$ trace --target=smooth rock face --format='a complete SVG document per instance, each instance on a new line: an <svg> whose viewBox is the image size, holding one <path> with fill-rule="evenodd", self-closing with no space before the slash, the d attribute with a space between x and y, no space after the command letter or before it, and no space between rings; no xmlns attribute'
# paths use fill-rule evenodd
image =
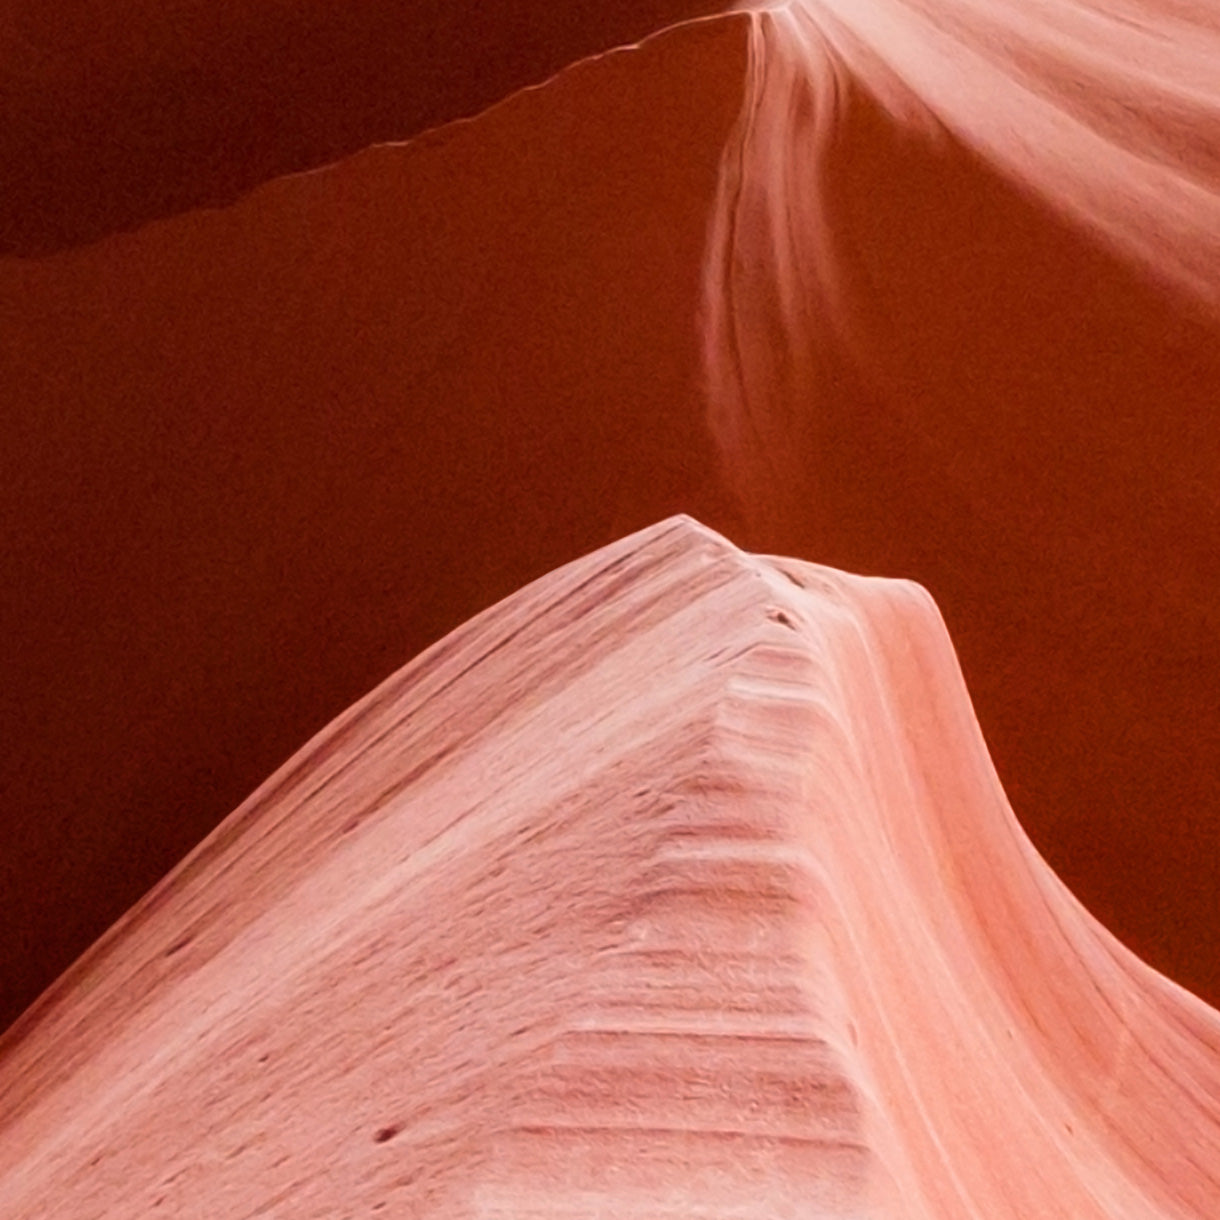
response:
<svg viewBox="0 0 1220 1220"><path fill-rule="evenodd" d="M988 761L951 647L932 600L918 586L748 555L683 516L643 531L547 576L472 620L375 689L302 749L73 968L0 1044L0 1191L5 1219L155 1216L682 1217L1051 1220L1211 1220L1220 1210L1220 1015L1144 965L1080 908L1019 830Z"/></svg>

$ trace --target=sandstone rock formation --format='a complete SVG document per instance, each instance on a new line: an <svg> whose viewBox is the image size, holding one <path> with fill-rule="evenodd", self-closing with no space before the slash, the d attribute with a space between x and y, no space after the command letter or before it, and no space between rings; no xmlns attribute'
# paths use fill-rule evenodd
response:
<svg viewBox="0 0 1220 1220"><path fill-rule="evenodd" d="M916 585L746 554L687 518L673 518L560 569L476 617L360 700L281 768L69 972L0 1044L0 1213L8 1220L152 1217L709 1217L904 1220L1213 1220L1220 1207L1220 1015L1138 961L1079 906L1023 835L992 772L948 638L930 597Z"/></svg>
<svg viewBox="0 0 1220 1220"><path fill-rule="evenodd" d="M228 208L186 213L46 260L0 260L0 538L5 584L0 620L0 1025L4 1025L300 743L423 647L524 582L646 523L686 510L755 551L796 554L848 570L919 579L944 611L1000 775L1029 834L1086 905L1144 957L1212 1002L1220 1001L1220 921L1215 920L1216 795L1220 788L1219 462L1220 328L1211 309L1215 126L1206 5L982 6L825 3L699 21L581 64L467 122L267 184ZM139 184L107 169L99 192L71 195L75 151L178 170L140 122L198 124L208 155L177 145L186 168L258 177L230 128L253 132L268 173L313 163L279 120L323 134L352 117L346 143L386 138L345 105L369 83L335 50L352 95L304 71L305 93L255 110L184 68L160 109L95 104L120 43L151 23L142 45L173 76L175 47L282 47L285 73L338 47L325 21L305 38L308 5L259 5L259 30L230 38L232 8L75 3L24 7L6 46L24 62L67 30L112 32L55 54L57 88L34 72L21 96L90 116L98 137L82 140L62 115L29 131L60 134L36 149L63 179L53 202L121 203ZM644 8L602 4L585 27L565 4L547 8L576 38L473 76L479 89L539 79L559 59L647 29ZM482 104L457 76L437 120ZM389 40L372 73L412 49ZM11 171L6 201L35 182ZM33 18L65 29L36 37Z"/></svg>

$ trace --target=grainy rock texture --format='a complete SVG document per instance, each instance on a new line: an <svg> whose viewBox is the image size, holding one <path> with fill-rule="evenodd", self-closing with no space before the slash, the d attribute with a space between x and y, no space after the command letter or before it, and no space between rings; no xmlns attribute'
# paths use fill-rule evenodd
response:
<svg viewBox="0 0 1220 1220"><path fill-rule="evenodd" d="M751 557L684 516L666 521L552 573L472 620L390 678L308 743L62 979L0 1044L0 1209L6 1220L174 1217L688 1217L909 1220L1211 1220L1220 1210L1220 1016L1129 954L1071 898L1019 829L991 770L949 641L931 599L915 584L857 577L794 560Z"/></svg>

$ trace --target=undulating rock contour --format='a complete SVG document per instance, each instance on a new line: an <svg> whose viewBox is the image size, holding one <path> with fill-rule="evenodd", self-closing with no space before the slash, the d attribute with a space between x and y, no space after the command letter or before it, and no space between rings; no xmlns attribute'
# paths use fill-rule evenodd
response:
<svg viewBox="0 0 1220 1220"><path fill-rule="evenodd" d="M0 970L1 1029L299 744L423 648L522 584L652 521L686 511L755 552L793 554L849 571L915 579L932 593L950 629L996 769L1030 838L1082 901L1135 952L1216 1006L1220 1001L1216 794L1220 792L1220 428L1220 98L1215 1L803 0L689 22L574 66L465 120L316 169L328 157L464 114L567 61L706 6L697 0L611 0L589 6L244 0L21 0L0 36L14 89L1 138L0 250L27 220L56 246L268 182L225 207L196 209L45 258L0 258Z"/></svg>

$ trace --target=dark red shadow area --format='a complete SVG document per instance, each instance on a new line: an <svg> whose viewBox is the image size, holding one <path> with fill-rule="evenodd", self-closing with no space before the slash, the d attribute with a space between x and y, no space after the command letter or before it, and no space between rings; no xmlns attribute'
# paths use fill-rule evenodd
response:
<svg viewBox="0 0 1220 1220"><path fill-rule="evenodd" d="M0 20L0 73L5 81L0 153L5 188L0 192L0 253L37 253L60 249L199 205L229 202L263 180L327 163L375 142L404 139L430 127L476 113L519 88L539 82L579 59L638 40L674 23L717 12L726 6L706 0L618 0L614 3L483 0L168 0L18 0Z"/></svg>

